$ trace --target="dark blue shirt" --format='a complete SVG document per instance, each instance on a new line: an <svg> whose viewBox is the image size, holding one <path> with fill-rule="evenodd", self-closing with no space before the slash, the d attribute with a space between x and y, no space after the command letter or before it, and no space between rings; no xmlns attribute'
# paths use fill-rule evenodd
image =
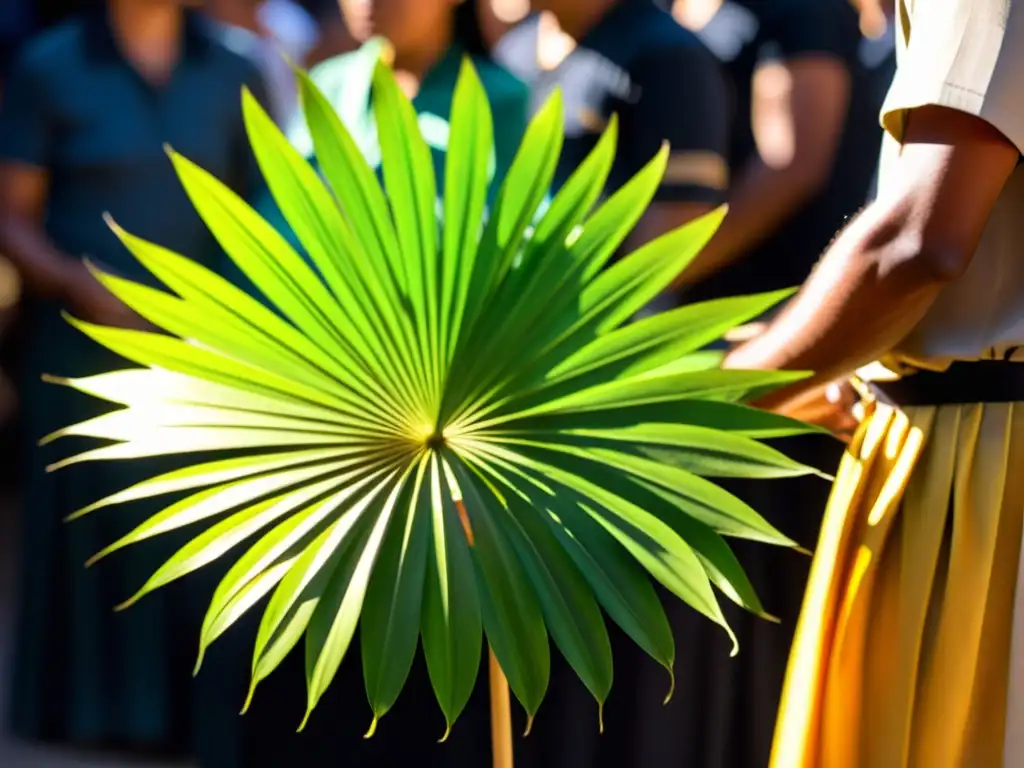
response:
<svg viewBox="0 0 1024 768"><path fill-rule="evenodd" d="M179 183L163 147L170 145L245 196L255 184L255 172L242 122L240 89L244 83L263 101L264 86L253 64L220 45L201 19L189 15L185 26L182 55L168 83L158 86L147 82L122 55L104 15L97 14L65 22L34 39L21 51L8 80L0 114L0 161L23 163L47 169L51 180L45 227L54 244L70 256L89 256L118 274L138 279L150 279L103 222L104 211L130 232L207 264L215 263L216 246Z"/></svg>
<svg viewBox="0 0 1024 768"><path fill-rule="evenodd" d="M555 181L561 185L592 149L612 113L619 114L620 137L609 186L613 190L623 184L657 153L663 141L668 141L672 152L665 177L654 199L668 201L722 202L726 190L729 125L728 91L720 64L700 40L650 0L620 0L557 67L547 72L537 65L537 17L512 30L499 44L496 54L500 61L531 86L534 108L539 107L555 87L561 87L566 104L566 138Z"/></svg>

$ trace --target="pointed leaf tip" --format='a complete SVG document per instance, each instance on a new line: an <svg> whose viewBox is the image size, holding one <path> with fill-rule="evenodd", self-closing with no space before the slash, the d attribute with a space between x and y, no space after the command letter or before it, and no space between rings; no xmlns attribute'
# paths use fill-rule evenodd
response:
<svg viewBox="0 0 1024 768"><path fill-rule="evenodd" d="M72 522L81 518L95 510L100 508L105 505L99 503L95 503L93 504L78 510L64 517L63 520L66 523Z"/></svg>
<svg viewBox="0 0 1024 768"><path fill-rule="evenodd" d="M668 705L672 699L674 695L676 683L676 680L673 667L670 665L666 667L670 677L670 682L668 691L663 701L663 705Z"/></svg>
<svg viewBox="0 0 1024 768"><path fill-rule="evenodd" d="M603 735L605 730L604 723L604 702L599 700L598 705L598 716L599 734Z"/></svg>
<svg viewBox="0 0 1024 768"><path fill-rule="evenodd" d="M390 68L394 65L396 53L394 47L391 42L383 38L380 38L379 58L379 62Z"/></svg>
<svg viewBox="0 0 1024 768"><path fill-rule="evenodd" d="M109 548L105 548L88 558L85 562L85 568L90 568L111 553Z"/></svg>
<svg viewBox="0 0 1024 768"><path fill-rule="evenodd" d="M796 545L791 548L795 551L801 554L809 557L813 557L813 552L805 547L798 545Z"/></svg>
<svg viewBox="0 0 1024 768"><path fill-rule="evenodd" d="M313 710L313 707L308 707L302 720L297 728L296 733L302 733L307 725Z"/></svg>
<svg viewBox="0 0 1024 768"><path fill-rule="evenodd" d="M67 430L61 429L50 433L38 439L36 442L37 447L43 447L53 442L58 439L66 433Z"/></svg>
<svg viewBox="0 0 1024 768"><path fill-rule="evenodd" d="M258 680L254 678L251 682L246 698L240 713L241 715L245 715L248 711L252 703L256 687L258 683Z"/></svg>
<svg viewBox="0 0 1024 768"><path fill-rule="evenodd" d="M438 742L440 744L445 743L448 739L451 733L452 729L452 724L450 721L446 721L446 729L443 735Z"/></svg>
<svg viewBox="0 0 1024 768"><path fill-rule="evenodd" d="M379 721L379 717L375 714L370 725L363 738L368 740L374 736L376 732Z"/></svg>
<svg viewBox="0 0 1024 768"><path fill-rule="evenodd" d="M129 598L123 602L115 606L113 609L114 612L121 612L129 608L135 604L139 599L141 595L137 594Z"/></svg>
<svg viewBox="0 0 1024 768"><path fill-rule="evenodd" d="M528 737L531 733L532 729L534 723L535 715L529 713L527 720L526 726L523 735L524 738Z"/></svg>

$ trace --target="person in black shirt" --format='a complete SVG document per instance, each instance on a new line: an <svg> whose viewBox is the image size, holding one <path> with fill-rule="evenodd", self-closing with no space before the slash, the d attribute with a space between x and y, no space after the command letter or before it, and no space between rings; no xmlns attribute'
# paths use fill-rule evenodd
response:
<svg viewBox="0 0 1024 768"><path fill-rule="evenodd" d="M534 107L539 107L556 86L563 90L566 108L566 140L556 175L556 187L565 181L591 150L613 112L620 120L619 146L609 182L609 191L622 185L656 154L664 140L670 143L671 153L665 178L650 208L625 245L631 249L704 213L723 202L728 184L727 162L729 111L726 84L716 59L694 34L677 24L651 0L534 0L532 7L538 14L506 35L498 44L494 55L532 88Z"/></svg>
<svg viewBox="0 0 1024 768"><path fill-rule="evenodd" d="M68 455L69 447L36 445L40 437L110 411L108 406L47 387L42 375L56 370L75 378L118 369L124 360L86 339L66 322L64 313L105 326L138 327L142 320L99 284L81 262L83 253L109 273L143 282L155 280L103 223L107 211L126 229L212 267L221 261L221 251L181 187L163 148L170 143L241 195L248 194L256 179L238 96L243 85L264 102L264 84L253 64L224 48L205 22L182 0L143 3L130 0L107 0L103 9L61 22L24 44L9 75L0 112L0 248L17 268L26 293L20 396L23 422L18 444L25 459L20 595L11 683L11 731L21 738L71 745L187 756L202 684L189 682L190 661L204 606L188 584L116 615L110 609L187 540L174 537L85 572L84 560L160 510L162 499L83 519L80 526L61 523L74 511L178 464L160 457L69 469L56 480L46 467Z"/></svg>
<svg viewBox="0 0 1024 768"><path fill-rule="evenodd" d="M724 0L707 23L694 19L695 0L675 0L673 13L684 23L699 24L698 35L718 55L728 75L735 110L728 158L734 180L729 194L730 216L711 244L683 275L684 300L692 301L800 285L842 222L864 203L881 142L876 109L857 52L862 39L856 11L847 0Z"/></svg>

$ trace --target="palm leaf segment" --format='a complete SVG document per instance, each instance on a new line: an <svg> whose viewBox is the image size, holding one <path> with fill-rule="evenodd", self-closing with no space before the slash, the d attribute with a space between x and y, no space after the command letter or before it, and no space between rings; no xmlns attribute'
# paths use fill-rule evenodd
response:
<svg viewBox="0 0 1024 768"><path fill-rule="evenodd" d="M250 139L268 185L308 256L301 256L246 204L204 170L172 152L172 161L195 206L225 250L263 295L260 301L187 259L115 228L125 245L171 292L98 275L117 296L170 335L74 323L92 339L142 367L61 382L125 407L59 432L113 441L60 463L197 453L197 464L141 483L77 513L170 492L185 496L97 555L203 520L211 525L160 567L130 602L230 552L241 554L212 597L202 630L200 654L246 611L268 596L253 653L254 688L301 640L305 645L309 710L318 703L359 627L365 682L374 722L394 705L420 642L449 729L466 704L478 674L483 634L531 719L545 694L549 675L549 635L601 704L609 693L613 670L605 614L670 672L675 658L672 634L647 573L700 612L727 628L715 591L758 614L764 611L723 536L793 544L751 509L705 478L718 476L781 477L809 472L756 439L807 431L802 425L737 404L747 394L791 380L792 373L721 371L702 346L780 300L774 295L715 301L623 325L670 282L709 239L723 215L718 211L605 266L646 207L665 168L665 150L592 213L611 166L617 138L615 121L534 226L561 148L562 103L556 94L533 120L489 216L484 215L493 127L485 93L471 65L465 64L456 90L439 229L434 172L412 108L383 64L374 73L374 101L383 159L383 189L323 95L301 74L301 93L325 184L246 93L243 106Z"/></svg>

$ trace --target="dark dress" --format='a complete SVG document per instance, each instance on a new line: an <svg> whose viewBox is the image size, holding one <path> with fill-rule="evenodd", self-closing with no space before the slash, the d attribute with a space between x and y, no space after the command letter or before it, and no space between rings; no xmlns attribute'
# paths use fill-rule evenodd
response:
<svg viewBox="0 0 1024 768"><path fill-rule="evenodd" d="M190 595L191 585L166 590L119 614L111 608L133 593L182 540L171 536L132 548L86 571L83 562L160 508L144 503L104 510L67 525L63 517L168 466L163 460L76 465L49 476L44 467L87 446L63 440L41 449L34 444L43 435L102 413L104 405L69 390L41 383L41 373L80 377L128 366L85 338L61 319L59 306L53 301L30 301L26 309L26 356L21 393L28 462L25 495L19 615L10 713L15 734L25 738L166 752L190 751L193 709L190 671L203 604ZM215 43L197 18L188 17L181 58L170 81L160 88L149 85L121 55L103 13L68 21L42 34L22 50L9 79L0 117L0 159L48 170L51 187L45 218L45 231L59 249L72 256L88 255L120 275L151 281L103 223L102 214L109 211L127 230L210 264L217 257L214 244L178 183L162 146L167 142L243 193L251 184L253 166L242 130L239 90L244 82L260 95L263 89L253 66Z"/></svg>
<svg viewBox="0 0 1024 768"><path fill-rule="evenodd" d="M210 678L224 695L216 708L206 707L208 741L201 743L198 756L203 768L354 768L414 766L473 768L490 764L489 706L486 667L482 667L475 693L445 744L437 744L444 731L444 719L434 697L422 655L418 655L407 684L394 709L383 718L373 739L362 738L371 718L364 687L359 649L354 643L302 734L295 732L305 710L306 698L303 649L301 643L257 690L250 710L242 718L236 714L246 695L253 643L260 618L260 605L244 617L209 650L200 679ZM380 164L380 154L370 108L370 80L381 49L373 40L357 51L327 60L312 70L312 78L337 110L371 165ZM495 137L494 175L488 198L491 203L519 145L525 125L527 103L525 86L488 58L472 58L492 108ZM454 45L424 78L413 104L425 139L430 147L441 190L452 101L463 52ZM266 190L256 196L255 208L298 246L297 240ZM316 166L309 131L301 120L288 133L292 142ZM254 291L250 282L236 269L225 272L239 285Z"/></svg>

